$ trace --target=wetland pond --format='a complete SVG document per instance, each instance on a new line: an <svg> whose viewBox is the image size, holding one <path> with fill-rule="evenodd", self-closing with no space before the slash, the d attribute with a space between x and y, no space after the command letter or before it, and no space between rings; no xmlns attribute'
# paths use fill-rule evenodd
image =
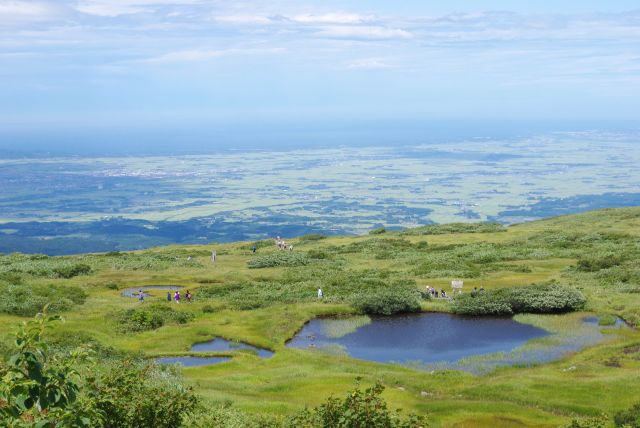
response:
<svg viewBox="0 0 640 428"><path fill-rule="evenodd" d="M148 286L143 286L125 289L120 293L124 297L134 297L138 298L141 290L145 297L152 296L148 292L149 290L153 291L154 290L161 291L174 292L183 288L183 286L175 285L146 285Z"/></svg>
<svg viewBox="0 0 640 428"><path fill-rule="evenodd" d="M557 359L568 353L599 342L606 338L597 322L578 314L558 315L523 315L512 318L502 317L465 317L443 313L423 313L383 317L316 318L310 321L287 343L288 347L308 349L349 356L358 359L383 363L396 363L426 369L452 368L480 372L504 365L529 365Z"/></svg>

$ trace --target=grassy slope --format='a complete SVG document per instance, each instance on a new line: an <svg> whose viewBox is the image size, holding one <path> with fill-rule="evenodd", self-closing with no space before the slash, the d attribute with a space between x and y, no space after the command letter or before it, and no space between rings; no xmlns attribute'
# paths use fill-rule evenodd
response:
<svg viewBox="0 0 640 428"><path fill-rule="evenodd" d="M264 361L250 354L239 354L230 362L215 366L184 369L186 376L206 399L216 402L231 400L239 407L254 412L288 413L305 406L317 405L330 394L341 393L353 386L354 379L361 376L366 384L381 379L388 388L385 393L392 406L429 414L436 425L465 427L498 426L556 426L572 415L591 415L618 410L629 406L640 397L640 352L622 352L625 347L640 343L640 334L630 330L614 341L588 349L557 362L532 368L505 368L487 376L477 376L455 371L423 372L396 366L364 362L341 357L285 348L284 344L306 320L320 314L350 312L349 306L339 302L318 303L309 298L293 303L275 303L258 309L241 311L221 299L199 300L190 305L181 305L179 310L195 311L199 316L187 325L168 325L154 331L128 335L117 333L113 314L122 309L140 306L136 299L126 299L105 285L116 282L120 288L154 284L180 284L192 289L198 297L198 287L217 287L244 280L286 282L285 274L314 275L310 267L247 269L246 262L252 257L246 242L215 246L220 257L214 266L205 254L212 246L169 246L141 252L143 257L165 254L197 254L192 265L175 267L172 263L151 269L115 269L115 263L105 256L77 256L94 267L94 273L66 280L32 277L28 281L80 285L90 294L84 305L64 314L67 322L56 331L62 337L93 337L102 343L122 350L141 351L151 356L185 353L193 343L207 340L218 335L270 348L277 352L273 358ZM512 226L506 232L433 235L402 235L414 246L409 250L370 249L371 237L339 237L313 241L293 240L296 251L323 250L339 258L325 265L325 269L385 272L389 278L413 279L421 289L427 284L448 289L451 277L434 278L415 271L415 265L450 245L504 244L516 242L524 249L532 238L542 233L560 234L623 233L627 244L637 246L640 235L640 208L599 211ZM614 288L602 288L595 276L574 275L567 268L594 249L586 246L573 251L555 250L545 256L500 262L499 267L465 280L465 288L480 286L491 288L523 285L553 279L580 286L589 298L590 310L597 313L615 313L633 321L640 315L640 293L620 293ZM448 310L445 302L427 302L424 310ZM5 326L16 324L21 317L0 315L0 322ZM432 253L421 253L414 245L427 241ZM508 265L526 265L529 270L520 272L507 269ZM362 244L357 251L341 252L340 247ZM211 305L217 310L210 314L201 313L202 305ZM400 238L399 233L387 233L380 238ZM316 278L309 278L308 288L313 292ZM165 293L157 292L152 299L164 300ZM273 252L272 247L258 250L261 254ZM613 357L618 364L609 364Z"/></svg>

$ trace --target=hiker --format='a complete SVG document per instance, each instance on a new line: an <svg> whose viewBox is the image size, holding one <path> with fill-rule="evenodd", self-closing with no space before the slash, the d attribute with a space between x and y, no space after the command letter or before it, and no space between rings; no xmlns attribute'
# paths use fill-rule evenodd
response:
<svg viewBox="0 0 640 428"><path fill-rule="evenodd" d="M442 298L446 298L447 297L446 293L444 289L441 289L441 296Z"/></svg>
<svg viewBox="0 0 640 428"><path fill-rule="evenodd" d="M217 258L217 255L215 250L212 250L211 257L212 264L213 263L215 263Z"/></svg>
<svg viewBox="0 0 640 428"><path fill-rule="evenodd" d="M191 303L192 299L192 295L189 289L188 291L187 289L186 294L186 298L188 303Z"/></svg>
<svg viewBox="0 0 640 428"><path fill-rule="evenodd" d="M253 245L251 249L253 254L255 254L257 250L257 249L256 245Z"/></svg>
<svg viewBox="0 0 640 428"><path fill-rule="evenodd" d="M479 291L480 293L484 293L485 290L484 287L481 287Z"/></svg>
<svg viewBox="0 0 640 428"><path fill-rule="evenodd" d="M293 245L289 245L289 251L293 251Z"/></svg>
<svg viewBox="0 0 640 428"><path fill-rule="evenodd" d="M476 297L477 293L478 295L478 291L477 287L474 287L474 288L471 293L472 298L473 297Z"/></svg>
<svg viewBox="0 0 640 428"><path fill-rule="evenodd" d="M321 288L318 288L317 295L318 299L322 299L323 297L323 292Z"/></svg>
<svg viewBox="0 0 640 428"><path fill-rule="evenodd" d="M170 302L171 302L172 298L171 296L171 292L169 291L167 294L167 301Z"/></svg>
<svg viewBox="0 0 640 428"><path fill-rule="evenodd" d="M174 295L174 299L177 304L181 303L180 302L180 292L178 291L176 291Z"/></svg>
<svg viewBox="0 0 640 428"><path fill-rule="evenodd" d="M140 288L138 295L139 300L141 303L144 302L144 291L141 289Z"/></svg>

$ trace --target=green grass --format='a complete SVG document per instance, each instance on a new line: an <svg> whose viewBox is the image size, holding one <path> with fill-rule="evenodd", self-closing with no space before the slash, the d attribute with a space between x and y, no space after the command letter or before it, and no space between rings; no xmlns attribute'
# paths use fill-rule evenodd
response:
<svg viewBox="0 0 640 428"><path fill-rule="evenodd" d="M518 319L559 333L577 328L576 319L590 313L621 317L631 323L640 323L639 262L640 208L599 211L518 225L497 231L428 235L393 232L375 236L288 239L295 247L294 254L325 254L307 264L287 263L250 270L252 241L214 246L219 256L215 265L208 260L212 246L170 246L123 254L94 254L69 257L0 256L0 285L19 281L21 287L81 288L87 298L62 312L66 321L53 331L54 340L65 343L74 338L86 338L121 352L136 352L148 356L188 354L190 346L219 336L271 349L276 355L266 360L245 352L231 352L232 361L214 366L184 369L187 380L210 403L232 402L239 411L287 415L307 406L317 406L332 394L339 395L352 388L357 376L367 385L382 380L390 407L426 414L436 427L558 426L574 416L609 414L630 407L640 394L640 335L635 329L622 329L608 339L555 362L528 367L502 367L482 376L455 370L424 371L400 366L359 361L340 355L286 348L284 343L314 316L355 314L350 299L359 293L398 287L422 290L428 285L449 291L451 279L463 278L466 292L475 287L494 289L518 287L552 280L580 290L587 299L585 313L547 316L518 315ZM171 305L174 312L190 314L184 324L169 322L154 330L124 333L115 314L154 305ZM194 303L168 304L164 291L155 292L143 303L119 295L123 288L155 284L180 284L194 293ZM26 318L1 312L0 348L9 341L10 328ZM344 335L368 321L364 317L347 322L335 321L330 334ZM59 278L54 270L81 264L91 268L71 278ZM451 311L448 301L421 301L422 311ZM278 257L276 248L263 246L259 255L267 260ZM615 265L602 264L600 255L618 254ZM321 286L326 298L319 302L314 293ZM591 260L586 270L579 268L578 260ZM545 346L544 339L526 346Z"/></svg>

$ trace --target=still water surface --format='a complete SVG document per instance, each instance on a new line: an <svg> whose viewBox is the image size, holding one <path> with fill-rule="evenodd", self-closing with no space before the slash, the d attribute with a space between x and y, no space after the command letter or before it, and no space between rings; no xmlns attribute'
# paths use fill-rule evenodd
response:
<svg viewBox="0 0 640 428"><path fill-rule="evenodd" d="M530 340L550 335L547 331L530 325L517 322L510 318L486 318L464 317L448 314L432 313L383 317L373 317L370 323L362 326L340 337L330 334L332 319L312 319L286 346L298 348L335 348L342 349L353 358L384 363L395 362L401 363L416 362L430 363L437 362L454 362L467 357L502 352L509 352Z"/></svg>

